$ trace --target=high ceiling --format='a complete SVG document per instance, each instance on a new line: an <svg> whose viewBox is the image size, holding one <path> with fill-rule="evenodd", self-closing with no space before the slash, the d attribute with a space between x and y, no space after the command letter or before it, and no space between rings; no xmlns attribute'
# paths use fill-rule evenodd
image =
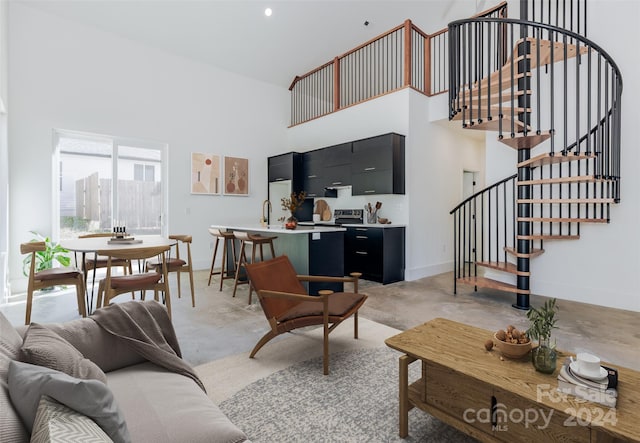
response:
<svg viewBox="0 0 640 443"><path fill-rule="evenodd" d="M426 33L432 33L445 27L449 21L470 16L499 2L482 0L422 0L408 1L358 0L352 1L330 0L323 1L307 0L92 0L13 0L46 11L64 18L103 30L172 53L283 87L288 87L296 75L304 74L378 35L410 19ZM268 17L263 13L268 6L274 13Z"/></svg>

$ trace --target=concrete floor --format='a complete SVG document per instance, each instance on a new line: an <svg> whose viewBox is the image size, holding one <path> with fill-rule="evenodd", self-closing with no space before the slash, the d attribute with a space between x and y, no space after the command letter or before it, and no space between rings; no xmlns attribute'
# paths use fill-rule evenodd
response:
<svg viewBox="0 0 640 443"><path fill-rule="evenodd" d="M385 286L363 280L360 291L368 294L369 298L359 313L362 317L402 330L407 329L437 317L443 317L492 330L500 329L512 324L521 329L527 329L526 312L511 308L516 296L491 290L473 292L472 288L458 287L458 295L452 295L453 283L452 274L448 273L411 282L402 282ZM222 292L218 292L219 282L216 276L212 286L207 287L208 271L196 271L195 276L196 307L192 309L186 277L182 280L183 294L181 299L177 298L175 275L171 275L173 320L185 359L194 366L229 355L251 350L256 342L267 330L267 324L254 294L252 306L247 304L248 290L246 285L239 287L237 297L232 297L232 281L226 280ZM558 348L572 352L589 351L614 365L640 370L640 312L626 311L574 302L559 300L558 327L554 333ZM66 321L78 317L74 314L75 299L72 293L60 295L37 295L34 301L32 321L41 323ZM13 324L23 324L26 305L22 302L0 306L0 310ZM531 296L531 303L537 307L544 302L545 297ZM128 296L122 295L118 300L126 300Z"/></svg>

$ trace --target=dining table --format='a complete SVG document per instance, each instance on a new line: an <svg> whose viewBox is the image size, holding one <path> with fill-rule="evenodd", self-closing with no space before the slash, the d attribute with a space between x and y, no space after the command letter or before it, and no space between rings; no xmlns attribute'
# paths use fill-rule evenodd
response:
<svg viewBox="0 0 640 443"><path fill-rule="evenodd" d="M94 262L91 288L91 292L86 286L85 292L87 311L89 316L92 312L96 273L96 265L98 258L97 251L101 251L131 249L131 250L151 247L172 246L176 244L176 240L158 235L141 235L126 241L113 241L111 237L95 237L79 238L60 240L60 246L68 250L82 255L81 266L83 273L87 272L86 260L87 254L92 254ZM77 254L76 256L76 267L77 265Z"/></svg>

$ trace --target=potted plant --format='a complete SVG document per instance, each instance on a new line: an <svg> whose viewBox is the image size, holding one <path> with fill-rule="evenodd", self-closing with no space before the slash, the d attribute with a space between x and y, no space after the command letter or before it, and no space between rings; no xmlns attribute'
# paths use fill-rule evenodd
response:
<svg viewBox="0 0 640 443"><path fill-rule="evenodd" d="M306 191L300 191L299 193L293 192L291 193L289 198L284 197L281 199L281 203L282 209L290 211L291 215L285 222L285 229L296 229L298 221L294 215L295 211L302 205L306 197Z"/></svg>
<svg viewBox="0 0 640 443"><path fill-rule="evenodd" d="M532 362L536 370L545 373L553 373L556 368L556 360L557 356L555 348L555 342L552 346L550 342L552 329L556 327L556 315L558 308L556 305L556 298L546 301L542 307L537 309L533 307L527 312L527 317L530 322L530 326L526 333L530 338L538 341L538 346L532 352Z"/></svg>
<svg viewBox="0 0 640 443"><path fill-rule="evenodd" d="M63 266L69 266L71 260L67 253L70 252L57 243L54 243L49 237L45 237L34 231L29 231L37 237L31 240L33 242L45 242L46 250L44 251L39 251L35 253L35 271L38 272L47 269L52 268L55 262L59 263ZM28 277L32 259L32 254L28 254L23 260L23 274Z"/></svg>

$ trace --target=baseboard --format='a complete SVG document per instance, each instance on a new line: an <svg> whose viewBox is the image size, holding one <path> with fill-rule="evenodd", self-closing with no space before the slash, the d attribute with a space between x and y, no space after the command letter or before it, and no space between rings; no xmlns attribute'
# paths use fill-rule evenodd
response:
<svg viewBox="0 0 640 443"><path fill-rule="evenodd" d="M444 273L449 272L453 270L453 262L446 262L427 266L408 269L405 269L405 281L411 281Z"/></svg>

